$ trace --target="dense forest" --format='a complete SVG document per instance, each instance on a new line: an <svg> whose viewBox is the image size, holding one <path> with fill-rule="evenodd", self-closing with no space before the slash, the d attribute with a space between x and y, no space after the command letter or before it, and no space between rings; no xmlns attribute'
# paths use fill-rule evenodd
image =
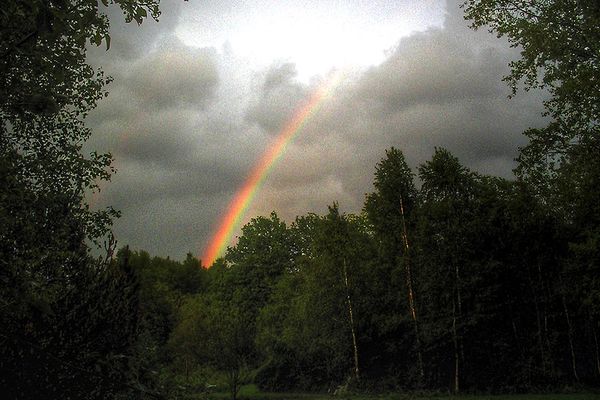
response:
<svg viewBox="0 0 600 400"><path fill-rule="evenodd" d="M555 211L535 197L528 185L472 173L447 151L439 148L418 170L420 189L415 188L415 178L399 150L391 148L376 168L374 183L376 191L368 195L361 215L343 214L334 203L326 215L305 214L287 226L274 212L268 217L257 217L245 226L237 244L208 270L199 269L191 254L183 264L122 248L115 262L128 265L140 276L142 325L154 351L149 357L184 382L211 381L211 371L221 371L233 389L242 382L255 381L263 391L307 390L334 391L346 385L366 390L484 390L509 391L598 382L600 362L598 348L598 271L586 261L588 247L575 233L581 228L558 217Z"/></svg>
<svg viewBox="0 0 600 400"><path fill-rule="evenodd" d="M257 217L244 226L236 244L210 267L190 254L181 262L118 246L109 229L117 210L91 210L85 195L111 176L110 154L82 155L82 146L91 134L83 120L106 93L103 88L110 79L86 64L86 43L110 45L107 18L98 12L97 0L68 1L8 0L0 16L0 393L11 399L179 398L227 387L234 400L241 384L252 382L267 391L381 391L502 392L561 389L567 386L598 386L600 379L600 35L600 7L595 0L511 1L466 1L464 13L474 28L487 27L523 50L506 79L516 92L522 86L546 90L549 126L524 132L530 143L520 150L514 178L509 180L472 172L445 148L435 148L430 160L411 169L400 149L389 148L374 168L373 191L366 195L362 212L348 215L334 202L325 215L305 214L287 224L274 213ZM147 16L158 18L157 1L116 1L129 21L141 22ZM104 256L94 257L91 247L104 248Z"/></svg>

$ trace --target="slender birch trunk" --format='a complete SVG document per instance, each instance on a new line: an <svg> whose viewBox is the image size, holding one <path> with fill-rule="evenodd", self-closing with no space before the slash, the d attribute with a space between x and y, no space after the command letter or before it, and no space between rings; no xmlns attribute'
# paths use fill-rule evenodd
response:
<svg viewBox="0 0 600 400"><path fill-rule="evenodd" d="M458 308L457 320L458 319L462 320L462 303L461 286L461 282L458 263L455 263L455 269L456 291L456 296ZM464 362L464 350L462 341L457 337L459 347L460 355Z"/></svg>
<svg viewBox="0 0 600 400"><path fill-rule="evenodd" d="M237 400L237 397L239 389L239 371L237 370L230 370L229 372L230 388L231 399L233 400Z"/></svg>
<svg viewBox="0 0 600 400"><path fill-rule="evenodd" d="M185 362L185 370L186 382L188 385L190 380L189 377L189 364L187 356L184 358Z"/></svg>
<svg viewBox="0 0 600 400"><path fill-rule="evenodd" d="M418 320L416 309L416 297L413 290L412 276L410 263L409 246L402 196L400 196L400 205L403 241L404 247L404 254L403 261L405 269L407 292L408 292L409 308L413 322L416 344L418 366L421 383L423 383L424 375L424 369L421 349L421 345Z"/></svg>
<svg viewBox="0 0 600 400"><path fill-rule="evenodd" d="M458 332L459 330L458 323L462 318L462 303L461 286L460 271L458 262L454 261L452 263L454 267L455 281L455 289L453 295L453 339L455 351L455 393L458 393L460 389L460 369L461 365L460 360L464 361L464 348ZM458 254L458 250L454 249L454 254Z"/></svg>
<svg viewBox="0 0 600 400"><path fill-rule="evenodd" d="M456 299L453 295L453 313L452 311L453 317L453 335L454 353L455 363L454 386L454 393L458 393L460 389L459 381L460 383L459 366L459 350L457 328L456 303Z"/></svg>
<svg viewBox="0 0 600 400"><path fill-rule="evenodd" d="M354 366L355 377L358 382L360 379L359 363L358 354L358 348L354 320L352 304L350 294L348 277L346 259L344 258L343 262L343 266L344 280L346 292L346 297L347 303L350 322L351 331L353 344Z"/></svg>
<svg viewBox="0 0 600 400"><path fill-rule="evenodd" d="M550 368L550 376L554 378L557 376L556 366L554 360L553 352L553 348L550 342L549 334L548 313L548 305L551 294L547 284L546 285L542 276L542 272L540 263L537 263L538 282L538 286L540 287L542 292L541 303L543 307L541 311L543 315L543 337L545 342L545 346L547 350L547 356L546 361Z"/></svg>
<svg viewBox="0 0 600 400"><path fill-rule="evenodd" d="M542 320L540 308L540 303L531 274L531 273L528 269L528 277L529 285L532 291L535 310L536 315L537 339L537 345L540 356L540 362L542 370L542 375L546 378L546 356L544 346L543 331L542 324Z"/></svg>
<svg viewBox="0 0 600 400"><path fill-rule="evenodd" d="M561 296L562 303L564 310L564 314L566 319L568 331L568 338L572 365L572 369L573 375L576 381L579 382L579 379L577 371L576 361L574 349L573 336L573 330L564 293Z"/></svg>
<svg viewBox="0 0 600 400"><path fill-rule="evenodd" d="M458 371L459 359L463 363L465 362L464 349L463 343L459 334L459 328L458 324L462 319L463 314L462 309L462 295L461 288L462 282L460 273L459 262L455 259L457 254L460 254L459 249L455 243L453 254L455 255L450 257L451 263L454 268L455 282L455 290L453 296L453 326L456 344L457 353L456 362L456 373L457 379L456 383L458 386L458 378L459 374Z"/></svg>

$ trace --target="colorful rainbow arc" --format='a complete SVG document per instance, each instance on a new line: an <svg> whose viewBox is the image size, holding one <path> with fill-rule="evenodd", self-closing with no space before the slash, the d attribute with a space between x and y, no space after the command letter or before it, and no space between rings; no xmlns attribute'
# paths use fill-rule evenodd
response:
<svg viewBox="0 0 600 400"><path fill-rule="evenodd" d="M231 240L254 197L272 168L285 152L287 146L296 135L315 114L333 89L341 79L341 72L337 71L319 87L302 107L298 109L254 167L242 186L235 195L230 204L216 231L205 250L201 258L203 265L209 268L218 256L222 254Z"/></svg>

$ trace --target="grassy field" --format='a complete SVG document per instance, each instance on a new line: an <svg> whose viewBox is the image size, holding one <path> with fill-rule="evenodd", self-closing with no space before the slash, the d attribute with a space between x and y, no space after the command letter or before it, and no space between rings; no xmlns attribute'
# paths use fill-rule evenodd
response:
<svg viewBox="0 0 600 400"><path fill-rule="evenodd" d="M600 400L600 393L574 393L552 394L525 394L503 395L434 395L420 395L401 393L392 393L376 395L365 395L351 394L335 396L327 394L301 393L265 393L258 390L255 385L246 385L241 388L238 397L239 400L331 400L335 399L346 400ZM229 393L214 393L209 396L209 399L220 400L226 400L230 398Z"/></svg>

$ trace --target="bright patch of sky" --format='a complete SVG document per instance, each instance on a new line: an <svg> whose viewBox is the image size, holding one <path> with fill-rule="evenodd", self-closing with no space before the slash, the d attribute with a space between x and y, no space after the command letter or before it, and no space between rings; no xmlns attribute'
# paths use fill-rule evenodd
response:
<svg viewBox="0 0 600 400"><path fill-rule="evenodd" d="M303 1L256 0L239 2L221 1L205 1L195 5L192 12L184 13L175 32L178 38L189 47L212 47L231 51L239 57L247 61L250 67L260 69L277 62L295 63L299 80L307 81L312 76L326 73L335 68L362 67L377 65L384 61L400 39L414 32L441 26L444 20L445 2L437 0L401 1L369 1L309 0Z"/></svg>

